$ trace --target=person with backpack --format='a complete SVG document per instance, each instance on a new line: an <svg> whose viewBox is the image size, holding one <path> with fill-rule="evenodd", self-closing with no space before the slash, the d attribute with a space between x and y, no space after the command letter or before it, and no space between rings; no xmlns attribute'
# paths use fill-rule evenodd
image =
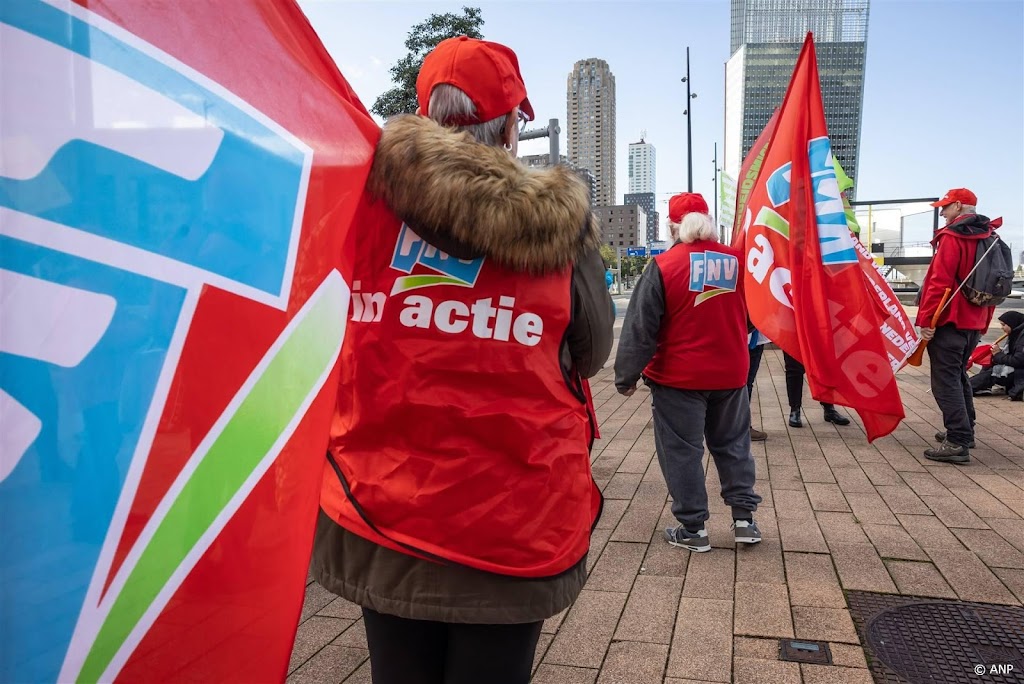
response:
<svg viewBox="0 0 1024 684"><path fill-rule="evenodd" d="M1001 258L1004 252L992 244L994 229L1002 224L976 212L977 196L967 188L953 188L931 206L939 208L946 225L935 233L932 243L935 252L921 288L917 321L922 339L926 340L930 364L931 390L942 415L944 430L935 434L939 446L924 450L925 457L934 461L965 464L970 462L969 449L975 445L974 424L976 419L972 389L966 371L969 358L992 319L996 297L973 296L988 285L990 269L989 257ZM946 289L953 293L938 318L937 324L932 328L932 318L940 308ZM980 255L985 259L980 265L975 261Z"/></svg>

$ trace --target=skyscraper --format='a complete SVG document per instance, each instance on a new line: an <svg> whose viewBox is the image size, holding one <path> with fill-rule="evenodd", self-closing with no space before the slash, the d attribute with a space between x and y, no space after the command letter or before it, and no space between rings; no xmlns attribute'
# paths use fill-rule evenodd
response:
<svg viewBox="0 0 1024 684"><path fill-rule="evenodd" d="M858 167L858 144L861 128L869 0L731 0L731 56L726 66L725 171L736 178L743 160L773 113L781 104L806 33L813 31L825 112L833 153L848 174L856 180Z"/></svg>
<svg viewBox="0 0 1024 684"><path fill-rule="evenodd" d="M629 145L628 158L628 193L656 193L656 151L654 145L646 142L642 136L640 141Z"/></svg>
<svg viewBox="0 0 1024 684"><path fill-rule="evenodd" d="M612 206L616 199L615 174L616 163L615 132L616 119L615 106L615 79L605 60L593 58L577 61L568 77L567 83L568 158L571 165L591 171L595 179L597 190L596 196L597 206Z"/></svg>
<svg viewBox="0 0 1024 684"><path fill-rule="evenodd" d="M656 151L654 145L645 142L643 134L640 141L629 145L628 158L628 193L624 195L623 203L627 205L634 204L643 208L646 215L645 245L658 239L658 228L659 214L654 209L656 193Z"/></svg>

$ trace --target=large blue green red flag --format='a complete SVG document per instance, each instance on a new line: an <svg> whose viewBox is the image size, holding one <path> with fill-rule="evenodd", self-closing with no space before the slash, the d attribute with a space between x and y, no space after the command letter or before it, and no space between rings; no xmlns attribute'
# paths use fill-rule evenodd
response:
<svg viewBox="0 0 1024 684"><path fill-rule="evenodd" d="M363 191L380 130L338 70L294 0L143 2L136 0L3 0L0 14L0 403L0 682L284 682L302 605L330 421L335 405L358 233L378 228L365 214Z"/></svg>
<svg viewBox="0 0 1024 684"><path fill-rule="evenodd" d="M894 374L902 359L894 362L886 345L887 316L876 292L869 292L861 261L865 257L849 230L835 170L825 118L812 34L808 33L755 181L751 189L736 242L745 252L745 287L750 318L756 327L805 366L811 395L817 400L851 407L861 416L869 442L893 431L905 415ZM909 353L913 341L900 338L900 345Z"/></svg>

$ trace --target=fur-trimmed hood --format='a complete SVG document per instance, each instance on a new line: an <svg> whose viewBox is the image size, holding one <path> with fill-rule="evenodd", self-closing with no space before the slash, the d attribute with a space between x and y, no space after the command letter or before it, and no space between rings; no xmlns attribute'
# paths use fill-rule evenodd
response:
<svg viewBox="0 0 1024 684"><path fill-rule="evenodd" d="M585 251L600 246L600 231L590 211L588 193L583 183L564 165L545 169L527 169L504 150L478 143L467 133L457 133L421 116L405 115L390 120L383 129L368 181L370 194L385 201L391 210L425 240L457 258L487 257L508 268L535 273L555 271L575 262Z"/></svg>

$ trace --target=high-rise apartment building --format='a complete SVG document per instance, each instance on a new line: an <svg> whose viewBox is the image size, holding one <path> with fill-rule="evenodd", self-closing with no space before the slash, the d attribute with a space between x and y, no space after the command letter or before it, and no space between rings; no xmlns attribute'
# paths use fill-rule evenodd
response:
<svg viewBox="0 0 1024 684"><path fill-rule="evenodd" d="M654 145L646 142L642 137L638 143L630 143L628 153L628 193L656 193L656 151Z"/></svg>
<svg viewBox="0 0 1024 684"><path fill-rule="evenodd" d="M660 217L659 212L655 211L655 196L654 192L642 192L638 193L628 193L624 195L623 204L640 206L644 210L646 217L645 240L640 240L641 245L648 245L658 240L658 225Z"/></svg>
<svg viewBox="0 0 1024 684"><path fill-rule="evenodd" d="M616 198L615 172L616 166L615 128L616 122L615 97L615 79L605 60L593 58L577 61L567 79L568 156L570 164L578 168L590 170L596 181L597 207L614 205Z"/></svg>
<svg viewBox="0 0 1024 684"><path fill-rule="evenodd" d="M731 57L726 65L725 170L735 178L744 159L773 113L781 104L806 33L813 31L825 112L833 153L848 174L856 180L858 167L858 144L861 128L869 0L731 0Z"/></svg>
<svg viewBox="0 0 1024 684"><path fill-rule="evenodd" d="M645 245L643 238L647 223L647 218L644 209L637 205L609 205L596 207L594 213L601 227L603 243L616 248L636 247Z"/></svg>

